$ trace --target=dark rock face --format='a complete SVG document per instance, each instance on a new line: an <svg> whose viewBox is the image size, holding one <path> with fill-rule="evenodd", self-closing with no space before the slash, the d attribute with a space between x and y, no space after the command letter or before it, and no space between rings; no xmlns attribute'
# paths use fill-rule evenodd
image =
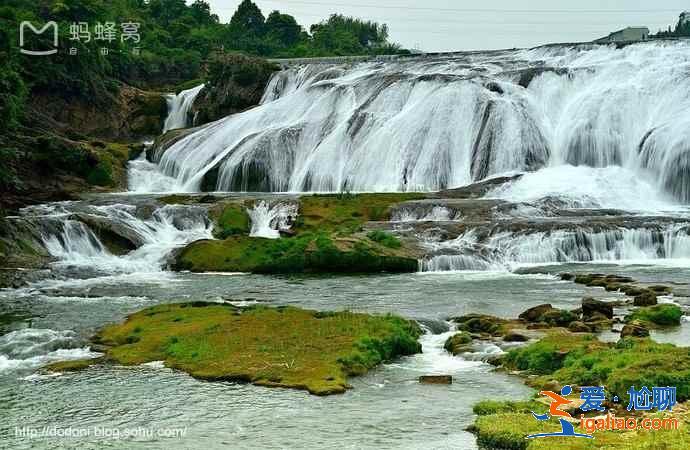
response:
<svg viewBox="0 0 690 450"><path fill-rule="evenodd" d="M123 223L115 221L105 217L101 217L88 214L76 214L75 218L87 225L107 248L112 253L118 255L125 254L140 247L144 244L143 238L134 230Z"/></svg>
<svg viewBox="0 0 690 450"><path fill-rule="evenodd" d="M529 337L521 333L514 331L510 331L512 332L509 332L503 337L504 341L509 342L525 342L529 340Z"/></svg>
<svg viewBox="0 0 690 450"><path fill-rule="evenodd" d="M577 333L588 333L592 331L591 327L584 323L580 321L576 321L571 323L568 327L569 331Z"/></svg>
<svg viewBox="0 0 690 450"><path fill-rule="evenodd" d="M30 112L41 119L46 118L51 128L68 135L76 133L84 137L94 137L107 140L120 141L134 141L146 137L157 136L161 132L167 112L167 102L161 93L141 90L130 86L122 85L117 94L99 100L74 98L67 100L50 92L34 92L31 97Z"/></svg>
<svg viewBox="0 0 690 450"><path fill-rule="evenodd" d="M584 298L582 301L582 316L585 321L593 320L597 320L597 315L601 315L606 319L613 319L613 306L605 302L600 301L592 298Z"/></svg>
<svg viewBox="0 0 690 450"><path fill-rule="evenodd" d="M191 111L195 126L200 125L220 119L229 115L244 111L259 104L262 98L269 81L273 73L279 70L279 67L265 60L237 54L214 55L209 64L208 84L196 98Z"/></svg>
<svg viewBox="0 0 690 450"><path fill-rule="evenodd" d="M536 322L546 313L555 310L551 304L543 304L531 308L525 311L519 315L519 319L521 319L530 322Z"/></svg>
<svg viewBox="0 0 690 450"><path fill-rule="evenodd" d="M657 304L657 296L653 291L649 290L638 295L634 297L634 306L652 306Z"/></svg>
<svg viewBox="0 0 690 450"><path fill-rule="evenodd" d="M634 337L641 338L648 337L650 334L648 329L644 323L640 321L633 321L625 325L621 332L621 338L630 337Z"/></svg>

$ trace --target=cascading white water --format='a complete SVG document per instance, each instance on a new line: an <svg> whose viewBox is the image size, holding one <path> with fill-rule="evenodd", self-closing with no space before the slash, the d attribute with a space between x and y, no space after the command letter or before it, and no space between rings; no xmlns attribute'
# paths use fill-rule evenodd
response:
<svg viewBox="0 0 690 450"><path fill-rule="evenodd" d="M115 272L126 273L160 271L165 257L175 248L196 240L212 238L212 227L203 208L179 205L166 205L156 210L147 218L138 217L135 206L118 204L114 205L91 207L80 213L88 217L101 218L118 227L125 233L136 239L141 245L136 249L122 256L113 255L88 226L76 219L66 219L70 213L62 208L46 218L60 221L59 232L55 232L52 227L43 237L44 243L49 253L57 259L59 264L97 269L109 273Z"/></svg>
<svg viewBox="0 0 690 450"><path fill-rule="evenodd" d="M271 205L268 201L260 200L251 208L247 210L249 216L251 220L251 227L250 236L255 237L261 237L271 239L276 239L280 238L280 232L288 231L291 227L298 214L298 204L294 203L278 202Z"/></svg>
<svg viewBox="0 0 690 450"><path fill-rule="evenodd" d="M690 230L687 225L672 225L663 230L645 229L621 229L597 232L590 230L541 232L533 233L498 233L480 242L473 230L453 240L441 242L426 242L426 247L435 255L421 261L421 270L430 272L439 271L480 270L510 270L518 265L575 262L618 261L648 261L666 259L690 260Z"/></svg>
<svg viewBox="0 0 690 450"><path fill-rule="evenodd" d="M87 347L81 345L75 333L69 330L61 331L28 328L10 332L0 337L0 374L6 371L23 370L33 369L51 362L93 358L101 355L93 352Z"/></svg>
<svg viewBox="0 0 690 450"><path fill-rule="evenodd" d="M461 219L461 214L460 212L450 208L442 206L434 206L429 209L411 208L402 208L393 212L391 219L392 222L409 222L440 221L455 221Z"/></svg>
<svg viewBox="0 0 690 450"><path fill-rule="evenodd" d="M173 129L185 128L191 125L189 118L189 112L197 96L206 85L201 84L191 89L181 91L181 92L175 95L171 94L166 97L168 105L168 115L164 123L163 133Z"/></svg>
<svg viewBox="0 0 690 450"><path fill-rule="evenodd" d="M559 46L513 51L470 53L442 59L427 58L361 63L350 66L310 65L281 72L272 78L261 106L214 123L177 142L162 155L159 169L178 180L177 190L198 191L207 172L214 173L217 191L426 191L463 185L501 172L533 170L560 165L603 167L618 165L682 201L690 201L690 42L660 42L631 45L619 50L611 46Z"/></svg>
<svg viewBox="0 0 690 450"><path fill-rule="evenodd" d="M129 162L128 169L128 190L133 193L161 193L173 191L177 181L173 178L165 175L159 172L157 165L147 160L145 152L138 158Z"/></svg>
<svg viewBox="0 0 690 450"><path fill-rule="evenodd" d="M52 256L64 261L71 261L83 258L96 258L108 253L105 248L91 230L87 226L80 222L75 220L65 220L62 225L62 231L59 235L51 234L45 236L44 241L45 247Z"/></svg>

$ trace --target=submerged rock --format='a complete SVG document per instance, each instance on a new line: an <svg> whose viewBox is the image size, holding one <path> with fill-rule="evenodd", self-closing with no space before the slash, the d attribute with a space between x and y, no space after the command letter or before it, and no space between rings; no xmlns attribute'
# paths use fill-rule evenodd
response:
<svg viewBox="0 0 690 450"><path fill-rule="evenodd" d="M452 384L453 380L452 375L430 375L426 376L419 376L419 383L424 384L449 385Z"/></svg>

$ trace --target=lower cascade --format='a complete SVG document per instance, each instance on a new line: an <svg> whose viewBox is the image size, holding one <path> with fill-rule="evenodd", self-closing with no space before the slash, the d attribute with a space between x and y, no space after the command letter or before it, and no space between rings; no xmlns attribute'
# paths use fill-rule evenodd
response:
<svg viewBox="0 0 690 450"><path fill-rule="evenodd" d="M82 344L73 331L57 331L49 329L43 329L25 328L0 336L0 374L6 371L34 369L51 362L92 358L99 355Z"/></svg>
<svg viewBox="0 0 690 450"><path fill-rule="evenodd" d="M95 206L68 203L54 205L38 210L28 208L25 212L25 217L38 222L42 240L48 252L62 265L77 266L109 272L148 272L160 270L168 253L174 249L196 240L212 238L210 221L204 208L195 206L173 205L158 206L152 205L129 205L119 204Z"/></svg>
<svg viewBox="0 0 690 450"><path fill-rule="evenodd" d="M420 262L421 270L427 272L473 270L510 270L520 265L556 263L609 261L643 261L663 259L690 259L690 227L686 225L674 225L663 229L620 229L604 231L586 230L521 233L500 232L491 236L480 239L475 231L470 231L453 240L441 242L428 242L424 244L429 250L430 256Z"/></svg>

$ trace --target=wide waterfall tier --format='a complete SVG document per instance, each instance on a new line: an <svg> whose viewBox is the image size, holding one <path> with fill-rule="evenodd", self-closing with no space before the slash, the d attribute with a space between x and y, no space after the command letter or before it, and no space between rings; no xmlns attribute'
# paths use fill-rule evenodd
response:
<svg viewBox="0 0 690 450"><path fill-rule="evenodd" d="M619 50L612 46L555 46L529 50L467 53L445 58L414 58L340 66L311 64L275 74L259 107L205 126L159 153L161 171L177 180L179 190L258 191L431 191L464 185L499 173L537 170L546 166L568 165L596 167L621 166L685 202L690 200L690 53L690 42L662 42L634 44Z"/></svg>

